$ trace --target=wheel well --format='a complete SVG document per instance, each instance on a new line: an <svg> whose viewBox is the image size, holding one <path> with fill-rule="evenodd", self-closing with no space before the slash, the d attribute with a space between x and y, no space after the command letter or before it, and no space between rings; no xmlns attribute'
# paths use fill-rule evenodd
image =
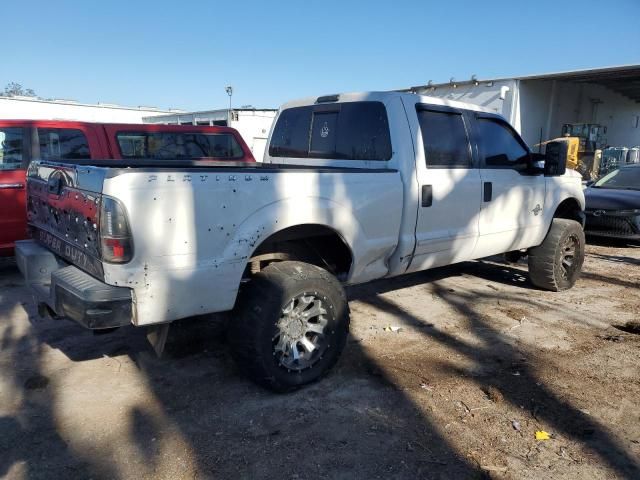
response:
<svg viewBox="0 0 640 480"><path fill-rule="evenodd" d="M287 228L273 234L264 241L254 252L248 264L245 276L249 276L258 272L272 262L288 260L296 260L314 264L328 270L341 280L345 280L351 268L353 256L350 248L341 236L333 229L324 225L312 224L305 224Z"/></svg>
<svg viewBox="0 0 640 480"><path fill-rule="evenodd" d="M554 218L561 218L565 219L574 220L578 222L584 226L585 218L584 214L581 207L579 203L576 199L572 198L568 198L561 202L557 208L554 214Z"/></svg>

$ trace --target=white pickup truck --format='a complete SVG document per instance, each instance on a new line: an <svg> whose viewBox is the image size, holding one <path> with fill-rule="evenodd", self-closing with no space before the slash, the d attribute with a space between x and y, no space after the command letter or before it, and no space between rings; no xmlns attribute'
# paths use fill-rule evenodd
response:
<svg viewBox="0 0 640 480"><path fill-rule="evenodd" d="M17 244L17 264L37 297L41 312L73 319L88 328L105 329L130 324L154 328L156 349L162 349L169 322L201 314L233 310L228 336L236 360L252 379L274 390L286 391L318 379L337 361L348 335L349 311L343 285L360 283L502 253L528 257L531 282L538 287L556 291L572 287L579 275L584 257L584 198L579 174L564 169L565 156L561 150L548 148L546 156L532 153L504 118L476 106L406 93L383 92L333 95L284 104L273 126L263 164L186 164L182 161L85 161L72 164L34 161L28 169L28 218L33 239Z"/></svg>

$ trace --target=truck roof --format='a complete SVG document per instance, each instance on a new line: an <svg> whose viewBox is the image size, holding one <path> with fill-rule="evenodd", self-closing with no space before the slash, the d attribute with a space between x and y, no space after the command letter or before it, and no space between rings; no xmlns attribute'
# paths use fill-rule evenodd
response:
<svg viewBox="0 0 640 480"><path fill-rule="evenodd" d="M197 125L176 125L162 124L122 123L102 122L50 119L0 119L0 123L4 126L29 127L33 127L44 126L48 128L72 128L81 125L101 127L109 127L125 131L164 132L184 132L207 133L237 133L237 130L230 127L221 126Z"/></svg>
<svg viewBox="0 0 640 480"><path fill-rule="evenodd" d="M376 91L370 92L359 92L343 93L331 95L308 97L291 101L286 103L281 106L281 110L288 108L299 106L310 105L318 103L337 103L359 101L387 101L395 97L405 98L414 101L418 98L420 103L447 106L463 109L491 113L496 113L494 110L469 103L417 94L405 92Z"/></svg>

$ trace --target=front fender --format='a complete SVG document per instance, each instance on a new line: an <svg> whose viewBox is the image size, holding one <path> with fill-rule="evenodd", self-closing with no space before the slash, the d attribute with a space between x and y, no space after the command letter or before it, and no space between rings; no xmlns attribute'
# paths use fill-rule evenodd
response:
<svg viewBox="0 0 640 480"><path fill-rule="evenodd" d="M548 180L545 204L553 207L551 208L545 208L546 217L545 220L545 235L549 229L554 218L561 204L568 200L572 200L576 201L581 211L584 212L585 206L585 198L580 175L572 171L567 171L566 175L559 177L550 177ZM580 216L583 217L584 213Z"/></svg>

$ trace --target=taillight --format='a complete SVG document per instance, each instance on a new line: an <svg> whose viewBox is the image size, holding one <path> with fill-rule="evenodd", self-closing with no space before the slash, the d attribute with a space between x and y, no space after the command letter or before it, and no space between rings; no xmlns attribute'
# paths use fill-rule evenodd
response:
<svg viewBox="0 0 640 480"><path fill-rule="evenodd" d="M111 263L125 263L131 260L133 253L133 241L131 235L125 210L119 201L110 197L103 196L101 201L100 220L100 229L102 260Z"/></svg>

